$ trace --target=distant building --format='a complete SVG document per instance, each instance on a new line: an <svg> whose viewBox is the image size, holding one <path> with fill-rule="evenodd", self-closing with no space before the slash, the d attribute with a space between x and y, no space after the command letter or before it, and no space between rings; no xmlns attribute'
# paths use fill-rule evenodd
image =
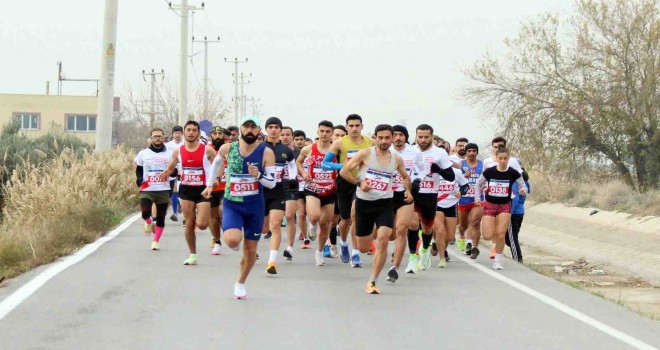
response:
<svg viewBox="0 0 660 350"><path fill-rule="evenodd" d="M27 137L36 137L46 134L52 124L90 144L95 144L97 120L97 96L91 96L30 95L24 94L0 94L0 125L6 125L11 119L18 120L21 124L21 130ZM115 97L113 108L114 112L119 109L119 98Z"/></svg>

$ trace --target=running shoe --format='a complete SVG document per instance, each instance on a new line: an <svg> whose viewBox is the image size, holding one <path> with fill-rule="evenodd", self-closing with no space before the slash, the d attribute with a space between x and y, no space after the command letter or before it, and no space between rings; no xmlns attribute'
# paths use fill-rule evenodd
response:
<svg viewBox="0 0 660 350"><path fill-rule="evenodd" d="M260 257L258 253L256 253L256 260L260 260Z"/></svg>
<svg viewBox="0 0 660 350"><path fill-rule="evenodd" d="M283 252L283 256L284 256L286 260L291 261L293 258L292 252L289 249L285 249Z"/></svg>
<svg viewBox="0 0 660 350"><path fill-rule="evenodd" d="M323 257L329 257L331 256L330 249L330 245L326 244L327 245L324 245L322 253L323 253Z"/></svg>
<svg viewBox="0 0 660 350"><path fill-rule="evenodd" d="M447 261L445 259L441 258L440 259L437 265L438 268L445 268L447 264Z"/></svg>
<svg viewBox="0 0 660 350"><path fill-rule="evenodd" d="M465 255L471 255L472 245L472 243L468 243L470 242L466 243L465 251Z"/></svg>
<svg viewBox="0 0 660 350"><path fill-rule="evenodd" d="M472 247L470 251L470 258L473 259L477 259L477 258L480 253L479 249L476 247Z"/></svg>
<svg viewBox="0 0 660 350"><path fill-rule="evenodd" d="M211 251L211 255L221 255L221 245L216 243L214 243L214 245Z"/></svg>
<svg viewBox="0 0 660 350"><path fill-rule="evenodd" d="M504 269L503 264L499 261L495 260L493 264L493 269L496 270L502 270Z"/></svg>
<svg viewBox="0 0 660 350"><path fill-rule="evenodd" d="M393 266L392 266L388 272L387 282L395 283L398 279L399 278L397 268Z"/></svg>
<svg viewBox="0 0 660 350"><path fill-rule="evenodd" d="M144 225L144 230L145 234L149 235L153 234L154 229L155 225L155 222L150 223L150 224L145 222Z"/></svg>
<svg viewBox="0 0 660 350"><path fill-rule="evenodd" d="M416 254L409 254L408 263L407 268L406 266L405 272L408 273L413 274L418 272L419 258L420 257Z"/></svg>
<svg viewBox="0 0 660 350"><path fill-rule="evenodd" d="M495 259L496 254L495 245L492 245L490 251L489 259Z"/></svg>
<svg viewBox="0 0 660 350"><path fill-rule="evenodd" d="M360 254L353 254L351 257L351 267L356 268L361 268L362 266L361 258Z"/></svg>
<svg viewBox="0 0 660 350"><path fill-rule="evenodd" d="M273 261L269 262L268 261L267 267L265 271L269 274L273 275L277 274L277 272L276 263Z"/></svg>
<svg viewBox="0 0 660 350"><path fill-rule="evenodd" d="M318 266L325 266L325 263L323 257L323 253L317 250L315 253L315 265Z"/></svg>
<svg viewBox="0 0 660 350"><path fill-rule="evenodd" d="M374 241L372 240L370 249L367 253L367 255L373 255L375 254L375 250L376 250Z"/></svg>
<svg viewBox="0 0 660 350"><path fill-rule="evenodd" d="M234 298L238 300L247 299L247 293L246 291L245 284L235 283L234 288Z"/></svg>
<svg viewBox="0 0 660 350"><path fill-rule="evenodd" d="M287 226L287 222L286 217L283 217L281 224L281 227L285 227Z"/></svg>
<svg viewBox="0 0 660 350"><path fill-rule="evenodd" d="M182 226L185 227L186 226L185 223L185 219L183 219L182 222Z"/></svg>
<svg viewBox="0 0 660 350"><path fill-rule="evenodd" d="M309 229L308 232L308 236L309 240L314 241L316 240L318 229L319 227L318 222L316 225L312 225Z"/></svg>
<svg viewBox="0 0 660 350"><path fill-rule="evenodd" d="M419 269L424 270L426 270L430 268L431 264L431 258L430 254L429 249L420 248L420 252L419 254L420 258L419 265Z"/></svg>
<svg viewBox="0 0 660 350"><path fill-rule="evenodd" d="M431 246L430 254L433 256L437 256L438 255L438 251L437 246L434 240L433 239Z"/></svg>
<svg viewBox="0 0 660 350"><path fill-rule="evenodd" d="M448 254L447 250L445 250L444 253L444 259L446 262L450 262L451 260Z"/></svg>
<svg viewBox="0 0 660 350"><path fill-rule="evenodd" d="M159 250L159 242L155 241L152 241L151 248L151 250Z"/></svg>
<svg viewBox="0 0 660 350"><path fill-rule="evenodd" d="M376 287L376 283L372 281L373 282L368 282L366 288L365 292L368 294L380 294L380 290Z"/></svg>
<svg viewBox="0 0 660 350"><path fill-rule="evenodd" d="M338 257L338 253L337 248L336 246L330 246L330 258L336 258Z"/></svg>
<svg viewBox="0 0 660 350"><path fill-rule="evenodd" d="M310 247L310 240L306 239L301 246L301 249L310 249L311 245Z"/></svg>
<svg viewBox="0 0 660 350"><path fill-rule="evenodd" d="M170 220L177 222L178 220L178 216L176 214L172 214L170 217Z"/></svg>
<svg viewBox="0 0 660 350"><path fill-rule="evenodd" d="M340 245L340 258L343 263L348 263L350 259L349 250L349 248L347 244L346 246Z"/></svg>
<svg viewBox="0 0 660 350"><path fill-rule="evenodd" d="M458 239L457 244L458 245L456 245L459 251L466 251L466 240L464 239Z"/></svg>
<svg viewBox="0 0 660 350"><path fill-rule="evenodd" d="M269 231L264 235L264 239L270 239L272 235L273 234Z"/></svg>
<svg viewBox="0 0 660 350"><path fill-rule="evenodd" d="M184 259L183 265L197 265L197 254L190 254L189 258L185 260Z"/></svg>

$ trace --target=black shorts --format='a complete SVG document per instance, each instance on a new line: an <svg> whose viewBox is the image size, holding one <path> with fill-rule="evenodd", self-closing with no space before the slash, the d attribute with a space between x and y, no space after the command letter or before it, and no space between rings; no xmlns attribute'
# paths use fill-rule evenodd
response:
<svg viewBox="0 0 660 350"><path fill-rule="evenodd" d="M270 211L273 210L278 210L285 211L286 207L286 201L284 197L277 197L275 198L266 198L265 201L265 211L264 216L268 216Z"/></svg>
<svg viewBox="0 0 660 350"><path fill-rule="evenodd" d="M412 202L410 203L405 202L404 197L405 192L403 191L400 192L394 191L392 200L393 204L393 211L396 215L396 213L401 207L412 204Z"/></svg>
<svg viewBox="0 0 660 350"><path fill-rule="evenodd" d="M211 208L215 208L221 206L225 191L223 190L221 191L214 191L212 192L211 201Z"/></svg>
<svg viewBox="0 0 660 350"><path fill-rule="evenodd" d="M334 215L340 215L339 206L337 201L337 197L336 192L334 196L335 202L334 211Z"/></svg>
<svg viewBox="0 0 660 350"><path fill-rule="evenodd" d="M320 205L321 207L332 204L335 204L336 200L336 196L333 194L326 196L321 196L313 192L309 191L305 191L305 196L311 196L319 199L320 201Z"/></svg>
<svg viewBox="0 0 660 350"><path fill-rule="evenodd" d="M453 205L453 206L447 208L437 207L437 212L442 212L446 218L456 218L457 216L457 205Z"/></svg>
<svg viewBox="0 0 660 350"><path fill-rule="evenodd" d="M207 187L203 186L195 186L179 185L179 198L182 200L186 200L196 202L194 203L210 202L211 198L206 198L202 196L202 192Z"/></svg>
<svg viewBox="0 0 660 350"><path fill-rule="evenodd" d="M296 191L286 191L286 201L297 201L299 198L299 193L296 189Z"/></svg>
<svg viewBox="0 0 660 350"><path fill-rule="evenodd" d="M424 193L420 194L417 194L414 198L415 211L419 213L421 221L427 226L432 226L435 219L435 216L437 204L437 195L433 193L430 194Z"/></svg>
<svg viewBox="0 0 660 350"><path fill-rule="evenodd" d="M350 219L351 215L350 217L352 203L355 198L356 187L354 184L352 190L346 191L339 191L339 188L336 193L337 197L337 204L339 208L339 214L342 219Z"/></svg>
<svg viewBox="0 0 660 350"><path fill-rule="evenodd" d="M356 235L359 237L365 237L371 235L375 224L377 228L383 226L392 228L394 224L394 216L392 199L390 198L371 201L357 198L355 202L356 208L356 223L354 223L356 228Z"/></svg>

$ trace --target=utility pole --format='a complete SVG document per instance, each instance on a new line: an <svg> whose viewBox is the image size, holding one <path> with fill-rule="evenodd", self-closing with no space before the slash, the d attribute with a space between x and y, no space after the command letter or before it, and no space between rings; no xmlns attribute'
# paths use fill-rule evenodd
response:
<svg viewBox="0 0 660 350"><path fill-rule="evenodd" d="M236 79L238 76L238 64L240 63L244 63L248 62L248 57L243 60L239 61L237 57L232 61L228 61L226 57L225 59L224 59L226 63L234 63L235 65L234 79L235 89L234 105L235 119L235 125L239 126L240 121L239 112L239 99L238 80Z"/></svg>
<svg viewBox="0 0 660 350"><path fill-rule="evenodd" d="M249 80L245 83L245 78L251 78L252 76L252 72L248 75L243 75L245 74L241 73L240 78L240 84L239 82L240 88L240 106L240 111L242 116L246 116L246 97L244 91L244 85L248 85L252 82ZM237 80L236 78L235 76L235 80Z"/></svg>
<svg viewBox="0 0 660 350"><path fill-rule="evenodd" d="M188 118L187 103L187 92L188 82L187 67L188 34L188 24L189 12L204 9L204 3L201 4L201 7L189 6L187 0L181 0L181 5L173 5L170 1L168 4L171 9L175 10L179 10L180 24L180 46L179 69L179 115L178 119L179 125L184 125Z"/></svg>
<svg viewBox="0 0 660 350"><path fill-rule="evenodd" d="M159 72L155 72L154 69L151 69L151 72L146 72L142 69L143 81L145 76L151 76L150 89L150 127L152 130L155 126L155 117L156 113L155 108L155 82L156 76L161 75L164 80L164 69Z"/></svg>
<svg viewBox="0 0 660 350"><path fill-rule="evenodd" d="M203 115L201 119L210 117L208 115L208 43L220 43L220 38L218 35L217 40L208 40L205 35L204 40L195 40L195 37L192 38L192 43L199 42L204 44L204 81L203 104Z"/></svg>
<svg viewBox="0 0 660 350"><path fill-rule="evenodd" d="M100 77L100 83L98 95L97 108L96 138L95 147L96 151L107 151L111 149L112 143L112 126L114 87L115 64L116 38L117 26L118 0L105 0L104 24L103 29Z"/></svg>

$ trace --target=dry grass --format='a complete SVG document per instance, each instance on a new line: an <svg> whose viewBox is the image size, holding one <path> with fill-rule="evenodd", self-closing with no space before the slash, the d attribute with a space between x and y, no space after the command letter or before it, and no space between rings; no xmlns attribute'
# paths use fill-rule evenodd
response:
<svg viewBox="0 0 660 350"><path fill-rule="evenodd" d="M531 176L533 200L537 202L558 202L579 207L591 207L604 210L624 212L639 216L660 216L660 190L650 191L643 194L631 189L623 183L617 180L606 182L568 183L555 180L532 172Z"/></svg>
<svg viewBox="0 0 660 350"><path fill-rule="evenodd" d="M115 224L126 214L135 209L136 193L134 182L134 173L131 166L133 155L120 149L102 153L84 153L82 157L76 156L70 149L66 149L50 161L37 165L28 161L14 171L9 181L3 189L5 197L3 212L3 221L0 225L0 276L11 277L71 253L83 245L93 241L101 234Z"/></svg>

